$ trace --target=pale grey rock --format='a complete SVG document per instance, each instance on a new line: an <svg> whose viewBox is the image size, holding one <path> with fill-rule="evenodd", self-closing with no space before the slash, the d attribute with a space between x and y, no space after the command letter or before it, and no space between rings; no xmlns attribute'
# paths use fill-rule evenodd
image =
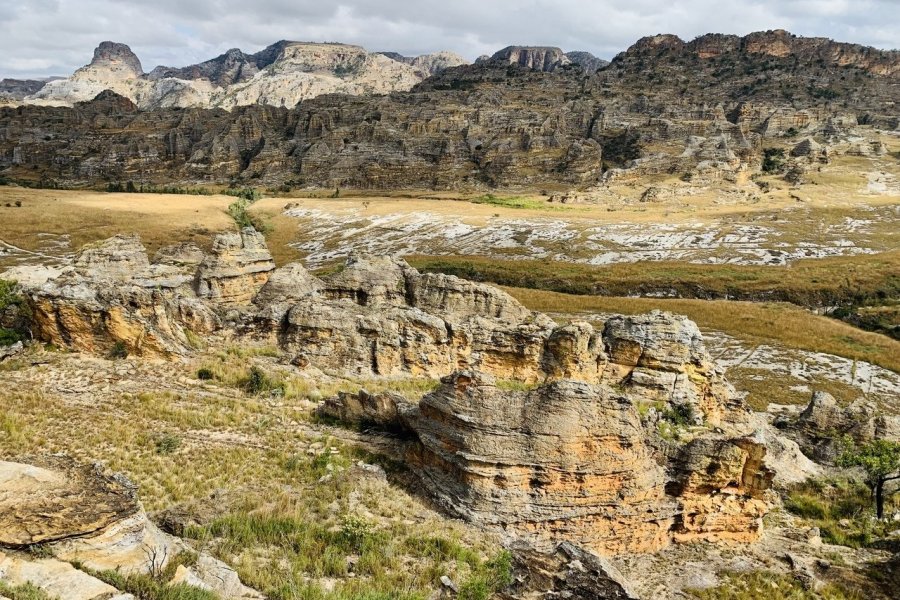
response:
<svg viewBox="0 0 900 600"><path fill-rule="evenodd" d="M270 273L276 269L275 264L265 242L264 236L251 227L246 227L239 232L218 234L214 242L211 254L205 258L198 268L194 285L198 297L223 307L247 306L269 279Z"/></svg>

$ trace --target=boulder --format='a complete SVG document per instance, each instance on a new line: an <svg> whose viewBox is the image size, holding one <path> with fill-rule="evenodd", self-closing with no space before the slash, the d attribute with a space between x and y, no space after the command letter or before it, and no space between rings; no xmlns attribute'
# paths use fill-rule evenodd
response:
<svg viewBox="0 0 900 600"><path fill-rule="evenodd" d="M263 235L251 227L246 227L238 233L224 233L217 236L214 242L211 255L204 259L197 271L194 285L198 297L208 300L217 305L224 307L248 306L268 280L271 272L275 270L275 264L265 242Z"/></svg>
<svg viewBox="0 0 900 600"><path fill-rule="evenodd" d="M783 421L779 423L786 435L798 443L803 453L817 462L831 464L835 461L842 450L841 442L847 436L856 443L864 443L879 438L894 440L900 440L896 417L881 415L874 404L858 400L845 407L841 407L833 396L825 392L818 391L814 393L808 405L793 422Z"/></svg>
<svg viewBox="0 0 900 600"><path fill-rule="evenodd" d="M510 588L501 592L500 597L506 600L549 598L565 598L571 600L637 600L637 595L623 576L607 559L569 542L562 542L549 552L539 552L525 545L513 548L514 581Z"/></svg>
<svg viewBox="0 0 900 600"><path fill-rule="evenodd" d="M405 429L404 414L411 406L404 396L389 392L384 392L376 394L371 394L365 390L360 390L356 393L341 392L335 397L327 399L317 410L318 414L338 420L344 423L361 426L374 425L387 430Z"/></svg>

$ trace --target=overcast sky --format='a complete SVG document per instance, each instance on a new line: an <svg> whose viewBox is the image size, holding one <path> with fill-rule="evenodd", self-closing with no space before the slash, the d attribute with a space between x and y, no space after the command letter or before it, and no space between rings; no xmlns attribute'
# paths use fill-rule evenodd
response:
<svg viewBox="0 0 900 600"><path fill-rule="evenodd" d="M373 51L390 50L412 55L447 49L472 59L511 44L554 45L567 50L586 50L608 59L644 35L672 32L687 40L707 32L743 34L759 30L782 28L803 36L822 36L889 49L900 47L900 0L561 0L341 0L332 3L325 0L0 0L0 77L66 75L89 61L94 47L105 39L130 44L148 71L157 65L182 66L206 60L236 46L250 53L281 39L301 41L336 41L359 44Z"/></svg>

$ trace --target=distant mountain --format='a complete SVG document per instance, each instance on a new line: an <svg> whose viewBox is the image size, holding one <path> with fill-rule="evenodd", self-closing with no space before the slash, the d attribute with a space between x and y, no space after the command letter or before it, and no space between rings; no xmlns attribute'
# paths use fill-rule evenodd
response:
<svg viewBox="0 0 900 600"><path fill-rule="evenodd" d="M232 108L236 106L259 104L292 107L303 100L330 93L357 95L380 94L408 90L421 81L449 67L466 64L464 59L447 51L418 57L405 57L394 54L370 53L358 46L280 41L255 54L247 54L236 48L210 60L185 67L158 66L146 75L138 58L127 45L111 42L102 42L95 51L92 61L67 78L22 90L9 97L22 103L55 106L69 106L92 99L106 89L132 100L141 109L173 107Z"/></svg>
<svg viewBox="0 0 900 600"><path fill-rule="evenodd" d="M509 46L488 57L482 57L478 59L477 64L511 64L545 72L553 72L558 69L565 68L580 67L585 74L592 74L601 68L609 64L609 61L601 59L588 52L580 51L565 53L560 48L540 46Z"/></svg>
<svg viewBox="0 0 900 600"><path fill-rule="evenodd" d="M0 174L9 179L53 185L104 185L109 182L244 184L277 188L471 188L587 189L616 182L641 183L670 176L697 186L725 183L743 186L761 171L767 148L786 150L784 176L796 181L841 154L888 161L890 150L879 137L899 133L900 53L768 30L743 37L712 34L687 42L669 34L645 37L596 71L586 57L547 47L511 46L475 64L446 68L423 81L422 77L446 62L371 53L354 46L281 42L253 56L233 51L210 61L182 69L157 69L144 76L136 58L122 45L102 45L91 64L66 80L49 83L26 101L87 101L68 108L29 106L17 109L0 108ZM155 106L182 106L190 100L199 108L187 110L146 110ZM263 104L232 111L202 109L206 106L231 106Z"/></svg>

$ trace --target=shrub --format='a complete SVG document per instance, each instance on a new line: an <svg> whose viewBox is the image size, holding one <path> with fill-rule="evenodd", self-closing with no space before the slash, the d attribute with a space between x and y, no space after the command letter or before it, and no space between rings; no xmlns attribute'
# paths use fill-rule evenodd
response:
<svg viewBox="0 0 900 600"><path fill-rule="evenodd" d="M212 370L208 368L204 367L197 370L197 378L204 381L213 380L214 378L214 374Z"/></svg>
<svg viewBox="0 0 900 600"><path fill-rule="evenodd" d="M124 359L129 356L129 352L127 347L123 341L116 341L113 345L108 354L108 358L112 360Z"/></svg>
<svg viewBox="0 0 900 600"><path fill-rule="evenodd" d="M175 452L181 445L181 438L171 434L164 434L156 440L156 450L157 454L166 455Z"/></svg>
<svg viewBox="0 0 900 600"><path fill-rule="evenodd" d="M785 160L785 151L781 148L768 148L763 151L764 155L762 165L762 171L770 174L783 172Z"/></svg>
<svg viewBox="0 0 900 600"><path fill-rule="evenodd" d="M273 379L258 367L252 366L248 375L241 386L247 393L255 395L266 393L276 393L284 391L284 383Z"/></svg>

